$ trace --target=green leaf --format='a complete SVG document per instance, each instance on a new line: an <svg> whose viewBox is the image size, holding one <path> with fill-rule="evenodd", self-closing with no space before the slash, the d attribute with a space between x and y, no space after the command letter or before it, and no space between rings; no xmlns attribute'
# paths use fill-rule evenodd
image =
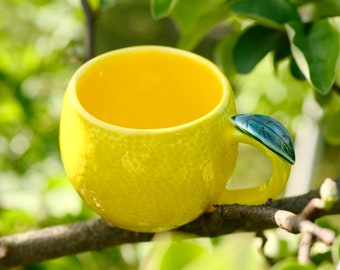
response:
<svg viewBox="0 0 340 270"><path fill-rule="evenodd" d="M339 123L340 115L340 110L332 114L328 115L326 119L326 121L324 129L325 136L328 143L332 145L340 145L340 127Z"/></svg>
<svg viewBox="0 0 340 270"><path fill-rule="evenodd" d="M24 211L20 210L14 210L0 209L0 217L1 221L0 226L0 234L3 235L9 234L18 233L18 231L24 231L34 226L36 226L37 221L36 220L37 218Z"/></svg>
<svg viewBox="0 0 340 270"><path fill-rule="evenodd" d="M179 269L183 269L186 265L208 251L203 247L193 241L183 241L172 241L162 258L160 266L160 269L166 270Z"/></svg>
<svg viewBox="0 0 340 270"><path fill-rule="evenodd" d="M290 40L292 54L299 68L307 80L311 83L314 88L322 94L328 94L335 79L335 68L339 53L339 34L329 20L324 19L314 23L311 27L309 33L305 33L303 24L295 22L288 23L286 26L287 33Z"/></svg>
<svg viewBox="0 0 340 270"><path fill-rule="evenodd" d="M340 16L336 16L336 17L329 18L329 19L332 24L337 30L339 33L340 31ZM338 13L339 15L340 13L340 12Z"/></svg>
<svg viewBox="0 0 340 270"><path fill-rule="evenodd" d="M177 47L187 50L192 50L200 41L208 31L218 23L222 21L228 17L230 9L230 3L225 3L220 0L215 1L213 0L187 0L183 1L179 1L176 5L171 15L176 23L180 33L180 38L178 42Z"/></svg>
<svg viewBox="0 0 340 270"><path fill-rule="evenodd" d="M215 269L213 270L224 269L243 269L260 270L267 269L265 260L260 250L261 240L254 237L254 235L250 233L235 233L222 237L220 242L211 249L206 250L201 256L197 257L184 268L170 268L173 269L200 270Z"/></svg>
<svg viewBox="0 0 340 270"><path fill-rule="evenodd" d="M310 1L310 3L309 3L314 12L313 13L313 19L316 20L317 18L321 18L330 17L339 16L340 12L340 1L338 0L323 0L321 1Z"/></svg>
<svg viewBox="0 0 340 270"><path fill-rule="evenodd" d="M324 113L323 120L323 131L325 139L326 140L328 144L335 146L340 145L340 127L339 123L340 113L340 96L336 91L332 91L325 97L329 98L326 100L328 101L323 104Z"/></svg>
<svg viewBox="0 0 340 270"><path fill-rule="evenodd" d="M95 11L96 11L100 9L114 4L115 1L113 0L88 0L89 3L92 10Z"/></svg>
<svg viewBox="0 0 340 270"><path fill-rule="evenodd" d="M106 8L112 6L116 5L115 4L115 1L117 0L100 0L100 6L97 8Z"/></svg>
<svg viewBox="0 0 340 270"><path fill-rule="evenodd" d="M233 3L231 8L234 12L252 19L263 25L276 28L283 29L282 24L291 21L300 21L300 17L297 11L293 5L289 1L283 0L266 0L264 5L263 0L238 0L234 3Z"/></svg>
<svg viewBox="0 0 340 270"><path fill-rule="evenodd" d="M239 73L247 73L251 71L259 61L263 59L266 54L278 46L284 35L280 32L272 29L257 25L248 28L241 36L236 45L234 49L233 56L234 62L236 69Z"/></svg>
<svg viewBox="0 0 340 270"><path fill-rule="evenodd" d="M319 265L318 266L317 270L334 270L334 265L330 262L325 261L323 262Z"/></svg>
<svg viewBox="0 0 340 270"><path fill-rule="evenodd" d="M290 71L294 78L295 78L299 80L306 80L305 76L303 74L299 68L294 58L292 58L290 62Z"/></svg>
<svg viewBox="0 0 340 270"><path fill-rule="evenodd" d="M325 108L329 103L332 97L332 91L325 95L322 94L317 91L314 91L313 95L315 100L321 107Z"/></svg>
<svg viewBox="0 0 340 270"><path fill-rule="evenodd" d="M211 241L209 238L203 239L188 239L188 235L186 234L174 231L175 232L167 232L157 235L154 240L154 243L148 254L147 258L148 264L148 269L160 269L164 270L181 269L187 268L188 265L196 260L203 255L212 250Z"/></svg>
<svg viewBox="0 0 340 270"><path fill-rule="evenodd" d="M154 19L160 19L168 16L171 12L175 5L177 1L178 0L151 0L151 13Z"/></svg>
<svg viewBox="0 0 340 270"><path fill-rule="evenodd" d="M282 260L275 264L271 269L272 270L316 270L316 268L314 265L310 264L303 265L298 263L298 261L294 258L287 258L289 259Z"/></svg>
<svg viewBox="0 0 340 270"><path fill-rule="evenodd" d="M203 16L208 13L212 8L216 8L216 6L220 6L213 0L182 0L177 3L171 15L171 16L175 21L178 28L181 34L189 32L200 19Z"/></svg>
<svg viewBox="0 0 340 270"><path fill-rule="evenodd" d="M240 31L233 31L224 37L218 44L214 53L214 57L215 61L222 70L228 79L231 84L233 84L234 79L237 74L234 64L233 59L233 50L240 35Z"/></svg>
<svg viewBox="0 0 340 270"><path fill-rule="evenodd" d="M282 42L277 50L274 51L274 55L273 58L275 69L277 68L277 64L282 60L290 56L290 50L288 41L287 41L283 39Z"/></svg>
<svg viewBox="0 0 340 270"><path fill-rule="evenodd" d="M334 241L331 248L332 258L333 262L335 265L339 263L340 259L340 236L337 236L337 237Z"/></svg>

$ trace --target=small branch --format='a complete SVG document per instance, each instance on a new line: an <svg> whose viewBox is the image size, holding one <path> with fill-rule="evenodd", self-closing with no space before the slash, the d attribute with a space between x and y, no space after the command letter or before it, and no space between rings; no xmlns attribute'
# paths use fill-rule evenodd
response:
<svg viewBox="0 0 340 270"><path fill-rule="evenodd" d="M336 183L332 179L327 178L321 186L320 191L321 198L313 198L306 206L301 213L297 217L297 221L301 235L301 239L298 252L298 261L302 264L306 264L310 262L310 252L313 244L316 238L318 238L325 243L329 245L334 241L335 237L335 233L328 229L322 228L318 226L314 223L315 219L320 215L320 212L326 209L330 209L338 202L339 198L339 190Z"/></svg>
<svg viewBox="0 0 340 270"><path fill-rule="evenodd" d="M87 61L94 57L95 53L95 24L97 17L97 11L93 10L87 0L81 0L82 7L85 15L86 21L86 47L85 45L86 51L86 56L85 61Z"/></svg>
<svg viewBox="0 0 340 270"><path fill-rule="evenodd" d="M101 219L87 221L64 225L54 226L34 231L11 235L0 238L0 269L6 269L10 267L32 263L86 251L101 250L116 245L127 243L133 243L152 240L154 233L140 233L128 231L111 226ZM211 237L232 233L236 231L247 231L260 232L266 229L281 227L293 233L306 231L328 243L332 242L332 235L326 230L305 219L310 218L315 219L328 214L340 214L340 201L335 202L332 208L328 211L318 208L317 212L308 210L310 206L306 207L310 201L315 202L314 198L319 198L319 191L315 190L301 196L279 199L266 204L257 206L237 205L219 205L214 212L205 214L192 222L181 227L176 230L193 234L198 236ZM340 178L336 183L339 191Z"/></svg>
<svg viewBox="0 0 340 270"><path fill-rule="evenodd" d="M315 238L316 237L311 234L307 233L302 233L300 242L299 246L298 259L299 263L303 264L307 264L310 263L310 256L311 248L314 242Z"/></svg>

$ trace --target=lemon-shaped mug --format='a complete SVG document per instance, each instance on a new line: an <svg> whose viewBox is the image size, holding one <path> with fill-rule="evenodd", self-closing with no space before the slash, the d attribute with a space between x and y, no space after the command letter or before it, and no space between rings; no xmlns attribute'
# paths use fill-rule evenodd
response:
<svg viewBox="0 0 340 270"><path fill-rule="evenodd" d="M69 83L62 106L60 129L60 143L62 160L68 176L77 191L87 204L104 219L115 226L130 230L144 232L156 232L172 229L192 221L204 212L213 209L213 204L239 203L246 204L259 204L278 196L284 187L290 172L291 165L294 161L294 151L291 139L285 128L273 118L261 115L236 115L234 95L231 88L222 72L210 61L193 53L174 48L158 46L137 46L117 50L103 54L87 62L76 71ZM226 186L233 172L237 156L237 147L239 142L250 144L265 152L272 164L272 176L267 182L252 188L233 190L228 190Z"/></svg>

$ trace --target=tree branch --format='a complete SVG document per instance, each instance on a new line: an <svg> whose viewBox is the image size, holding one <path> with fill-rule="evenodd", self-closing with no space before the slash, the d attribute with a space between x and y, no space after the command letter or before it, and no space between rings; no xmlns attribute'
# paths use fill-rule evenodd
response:
<svg viewBox="0 0 340 270"><path fill-rule="evenodd" d="M133 243L152 240L154 233L141 233L133 232L113 227L101 219L87 221L50 227L34 231L11 235L0 238L0 269L6 269L10 267L32 263L86 251L98 251L109 247L126 243ZM316 212L303 211L310 202L315 198L319 198L319 190L314 190L304 195L276 200L263 205L255 206L237 205L220 205L216 206L216 211L209 213L203 215L194 221L179 228L177 230L194 234L198 236L211 237L232 233L236 231L251 231L260 232L266 229L281 227L293 233L298 233L304 230L312 233L313 237L323 235L324 230L306 219L312 216L313 220L325 215L340 213L340 201L335 202L332 208L328 210L318 208ZM337 181L337 189L339 194L340 178ZM311 244L306 243L307 251Z"/></svg>
<svg viewBox="0 0 340 270"><path fill-rule="evenodd" d="M94 57L95 53L95 24L97 17L97 11L92 9L88 1L86 0L81 0L82 7L85 15L86 21L86 47L85 45L86 51L86 56L85 61L87 61Z"/></svg>
<svg viewBox="0 0 340 270"><path fill-rule="evenodd" d="M50 227L34 231L2 237L0 241L0 245L2 249L0 260L0 269L6 269L14 266L37 262L45 260L86 251L89 250L100 250L112 246L131 242L148 241L152 238L153 234L139 233L124 230L109 226L106 222L101 219L97 219L84 222L79 222L71 224Z"/></svg>

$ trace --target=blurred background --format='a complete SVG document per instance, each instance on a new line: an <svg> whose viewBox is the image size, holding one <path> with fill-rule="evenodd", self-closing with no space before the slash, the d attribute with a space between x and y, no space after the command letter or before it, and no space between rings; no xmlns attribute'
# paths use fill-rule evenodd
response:
<svg viewBox="0 0 340 270"><path fill-rule="evenodd" d="M77 68L84 62L86 29L84 13L79 0L34 0L7 0L0 2L0 234L5 235L54 225L95 218L95 214L84 205L66 177L59 155L58 136L59 115L64 92L70 78ZM224 49L232 32L230 25L245 25L249 22L234 17L229 25L216 25L192 50L216 62L228 75L237 99L238 113L251 112L271 115L283 123L294 137L297 157L285 195L301 194L318 186L327 177L336 177L340 175L340 154L339 137L333 133L339 134L339 120L324 122L331 110L326 107L322 107L315 100L315 94L308 83L292 78L288 61L282 61L275 71L269 54L247 75L236 74L230 75L223 57ZM270 265L261 252L262 240L249 233L241 233L223 237L188 240L184 235L166 233L158 236L154 243L127 244L100 252L88 252L23 267L17 269L181 269L185 265L187 269L266 269ZM114 49L133 45L150 44L177 46L179 32L174 21L168 18L156 20L151 17L149 0L110 0L101 8L96 24L95 55ZM234 187L254 185L269 178L271 170L268 160L255 149L240 144L238 164L230 185ZM264 252L266 256L274 261L293 256L296 252L298 236L289 235L279 230L265 232L268 239ZM340 116L340 104L338 95L332 99L332 113ZM175 241L157 241L157 239L175 239Z"/></svg>

